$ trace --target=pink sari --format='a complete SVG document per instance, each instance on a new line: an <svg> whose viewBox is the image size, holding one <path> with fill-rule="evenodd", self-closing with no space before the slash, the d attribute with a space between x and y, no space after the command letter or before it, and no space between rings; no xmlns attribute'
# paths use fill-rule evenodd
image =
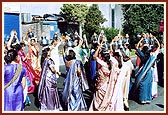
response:
<svg viewBox="0 0 168 115"><path fill-rule="evenodd" d="M125 71L127 69L123 69L126 67L124 65L120 70L114 66L113 65L112 69L107 72L107 68L101 67L99 70L99 75L97 87L96 87L97 89L93 97L93 100L90 106L89 111L124 111L123 100L123 80L125 76L124 77Z"/></svg>
<svg viewBox="0 0 168 115"><path fill-rule="evenodd" d="M35 88L34 80L35 76L37 76L32 67L30 64L30 62L27 58L25 61L23 59L26 57L23 51L21 49L20 51L19 49L18 54L20 57L20 62L19 63L23 65L26 69L26 75L28 79L29 83L30 82L28 86L28 93L33 93Z"/></svg>

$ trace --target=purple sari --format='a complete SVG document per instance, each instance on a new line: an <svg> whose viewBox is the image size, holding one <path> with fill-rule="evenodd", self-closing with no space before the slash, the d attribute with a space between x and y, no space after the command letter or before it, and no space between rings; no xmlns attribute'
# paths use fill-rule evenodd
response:
<svg viewBox="0 0 168 115"><path fill-rule="evenodd" d="M10 86L5 89L4 90L4 111L23 111L24 105L24 100L23 87L21 81L22 83L22 78L26 76L26 71L24 67L22 66L20 75L18 76L16 80L14 80ZM14 76L19 64L7 64L6 66L5 64L4 71L4 85L8 84Z"/></svg>
<svg viewBox="0 0 168 115"><path fill-rule="evenodd" d="M62 109L59 98L57 87L57 79L55 74L51 72L50 68L55 66L54 61L50 58L47 59L46 58L43 64L39 85L38 94L38 98L40 102L41 106L41 111L45 111L49 110L56 111L62 110Z"/></svg>

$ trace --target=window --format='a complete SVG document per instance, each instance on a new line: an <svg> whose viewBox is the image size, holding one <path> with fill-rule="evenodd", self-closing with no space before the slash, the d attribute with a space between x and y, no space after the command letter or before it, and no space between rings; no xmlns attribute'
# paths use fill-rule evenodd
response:
<svg viewBox="0 0 168 115"><path fill-rule="evenodd" d="M112 26L114 29L115 19L115 12L113 8L112 10Z"/></svg>

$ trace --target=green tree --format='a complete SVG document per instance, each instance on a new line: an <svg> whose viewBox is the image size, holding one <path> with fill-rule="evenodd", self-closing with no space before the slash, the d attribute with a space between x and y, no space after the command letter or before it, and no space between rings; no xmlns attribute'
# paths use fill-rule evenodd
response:
<svg viewBox="0 0 168 115"><path fill-rule="evenodd" d="M77 22L79 24L80 28L84 22L85 24L86 15L88 11L88 6L85 4L62 4L64 5L60 8L61 10L61 12L60 13L63 18L68 22Z"/></svg>
<svg viewBox="0 0 168 115"><path fill-rule="evenodd" d="M86 16L86 21L84 25L84 33L86 33L88 38L90 39L94 32L99 33L101 29L101 24L103 24L106 20L103 16L101 10L100 12L98 5L96 4L94 4L90 6L89 9L89 10Z"/></svg>
<svg viewBox="0 0 168 115"><path fill-rule="evenodd" d="M123 15L124 17L123 30L124 33L128 33L130 36L130 38L136 38L136 37L138 33L147 32L151 32L155 34L156 35L158 35L159 24L160 20L164 19L164 5L162 4L124 4L123 6L122 4ZM134 39L130 41L132 42L135 42L139 41L136 39ZM135 43L131 43L133 44Z"/></svg>
<svg viewBox="0 0 168 115"><path fill-rule="evenodd" d="M114 37L118 35L119 31L118 29L110 28L103 28L101 29L105 31L104 32L109 43L111 42Z"/></svg>

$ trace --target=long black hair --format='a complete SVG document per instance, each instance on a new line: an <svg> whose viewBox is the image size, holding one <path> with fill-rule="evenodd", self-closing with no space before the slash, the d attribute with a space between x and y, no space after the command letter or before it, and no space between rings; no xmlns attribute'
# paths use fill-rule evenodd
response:
<svg viewBox="0 0 168 115"><path fill-rule="evenodd" d="M48 47L43 50L42 51L41 60L41 64L40 62L42 68L43 64L43 63L48 54L48 51L51 49Z"/></svg>
<svg viewBox="0 0 168 115"><path fill-rule="evenodd" d="M144 46L142 50L142 51L144 55L143 59L142 57L141 60L142 64L145 64L147 61L149 59L151 50L147 47L149 46Z"/></svg>
<svg viewBox="0 0 168 115"><path fill-rule="evenodd" d="M57 41L58 39L59 38L54 38L51 43L53 46L54 41Z"/></svg>
<svg viewBox="0 0 168 115"><path fill-rule="evenodd" d="M126 62L131 59L130 58L130 57L127 56L123 50L120 50L123 58L123 61Z"/></svg>
<svg viewBox="0 0 168 115"><path fill-rule="evenodd" d="M69 61L75 59L76 59L76 55L74 51L72 50L67 51L70 53L66 56L66 60Z"/></svg>
<svg viewBox="0 0 168 115"><path fill-rule="evenodd" d="M121 68L122 66L122 59L120 54L118 53L120 52L114 52L113 55L116 59L118 62L118 67Z"/></svg>
<svg viewBox="0 0 168 115"><path fill-rule="evenodd" d="M18 52L21 48L22 48L20 44L17 44L12 48Z"/></svg>
<svg viewBox="0 0 168 115"><path fill-rule="evenodd" d="M27 45L23 42L19 43L21 44L16 44L14 47L15 50L18 51L23 47L25 47Z"/></svg>
<svg viewBox="0 0 168 115"><path fill-rule="evenodd" d="M108 66L108 68L110 71L112 67L110 59L110 54L107 52L101 52L101 55L103 59L107 64Z"/></svg>

